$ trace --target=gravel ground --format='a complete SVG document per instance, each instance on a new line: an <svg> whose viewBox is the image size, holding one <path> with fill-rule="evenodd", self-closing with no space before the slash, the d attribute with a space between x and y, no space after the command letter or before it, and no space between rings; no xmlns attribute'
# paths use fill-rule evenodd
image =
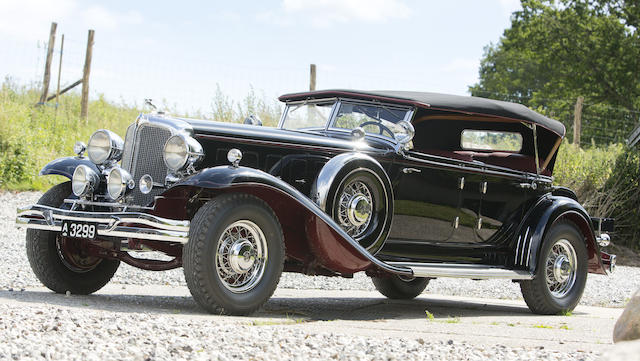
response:
<svg viewBox="0 0 640 361"><path fill-rule="evenodd" d="M149 360L157 359L184 360L188 359L227 360L233 359L266 360L292 359L299 360L325 360L329 359L352 360L434 360L448 359L471 360L532 360L536 359L555 360L596 360L598 355L592 352L559 352L537 348L512 348L499 345L481 346L451 341L430 341L422 339L376 338L329 333L309 333L290 327L231 323L210 318L199 320L185 320L179 317L144 314L131 314L124 318L118 313L103 311L89 311L84 313L56 307L36 306L25 309L0 305L0 336L4 341L0 346L0 358L14 359L123 360Z"/></svg>
<svg viewBox="0 0 640 361"><path fill-rule="evenodd" d="M522 348L511 348L499 345L481 346L455 342L443 343L419 339L382 339L318 333L308 334L294 329L278 326L235 325L212 318L185 321L170 315L132 314L122 318L118 312L94 310L78 313L68 309L44 305L34 305L27 309L8 305L0 305L0 338L7 341L0 343L0 358L37 358L52 359L69 358L68 349L74 350L77 359L199 359L273 359L292 358L305 360L334 358L359 360L364 359L416 359L521 360L536 359L563 360L567 359L590 360L598 358L597 354L578 351L570 353L554 352L542 349ZM24 248L24 230L17 230L14 225L16 207L36 202L41 193L25 192L21 193L0 193L0 241L4 246L3 260L0 264L0 290L17 290L41 285L30 270ZM618 271L611 277L590 275L581 304L614 307L622 307L636 289L640 288L640 268L618 266ZM504 281L478 281L451 279L432 280L427 290L436 294L509 299L521 299L518 284ZM374 290L373 286L366 276L359 274L352 279L307 276L295 274L284 274L278 287L303 289ZM163 272L143 271L122 264L112 282L123 284L136 284L185 285L182 269Z"/></svg>

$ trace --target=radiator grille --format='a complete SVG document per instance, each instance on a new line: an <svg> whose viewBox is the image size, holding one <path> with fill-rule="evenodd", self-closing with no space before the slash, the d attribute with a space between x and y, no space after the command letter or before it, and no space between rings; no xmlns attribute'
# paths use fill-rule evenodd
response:
<svg viewBox="0 0 640 361"><path fill-rule="evenodd" d="M132 198L130 202L137 205L146 205L153 201L153 197L163 192L162 188L155 188L148 194L142 194L137 186L141 177L146 174L150 174L155 183L163 183L167 174L167 170L162 157L164 144L171 135L171 130L155 124L144 123L136 129L134 124L127 130L122 163L122 167L132 175L137 187L131 191Z"/></svg>

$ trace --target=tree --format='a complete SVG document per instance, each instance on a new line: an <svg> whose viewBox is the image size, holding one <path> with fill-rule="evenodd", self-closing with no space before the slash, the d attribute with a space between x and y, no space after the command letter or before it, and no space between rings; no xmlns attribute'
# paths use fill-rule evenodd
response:
<svg viewBox="0 0 640 361"><path fill-rule="evenodd" d="M585 96L585 102L594 105L593 109L614 107L632 110L640 109L640 35L638 31L640 8L637 0L560 0L521 0L522 10L512 14L511 24L497 43L486 47L480 66L478 83L469 87L472 95L520 102L569 122L573 108L572 102L579 96Z"/></svg>

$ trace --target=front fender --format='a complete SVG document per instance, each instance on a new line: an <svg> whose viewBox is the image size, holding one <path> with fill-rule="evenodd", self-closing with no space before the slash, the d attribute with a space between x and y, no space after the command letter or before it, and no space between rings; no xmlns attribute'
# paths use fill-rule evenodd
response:
<svg viewBox="0 0 640 361"><path fill-rule="evenodd" d="M557 195L546 195L540 199L525 216L520 228L515 247L514 260L515 267L527 269L533 273L537 271L539 254L544 237L553 224L561 220L569 220L577 226L585 238L588 254L589 273L607 274L602 262L600 252L594 233L590 217L585 209L575 199Z"/></svg>
<svg viewBox="0 0 640 361"><path fill-rule="evenodd" d="M217 194L234 192L251 194L265 201L273 210L282 226L288 256L309 264L318 263L322 266L335 272L349 274L377 267L387 272L409 276L413 273L408 268L389 265L377 259L349 235L327 214L323 211L309 198L287 183L268 173L256 169L244 167L220 166L202 170L174 185L162 195L167 198L193 196L206 190L211 198Z"/></svg>
<svg viewBox="0 0 640 361"><path fill-rule="evenodd" d="M91 162L88 158L70 157L64 157L52 161L46 165L40 170L39 175L60 175L66 177L71 180L76 167L79 165L85 165L89 167L96 172L97 175L101 173L95 164Z"/></svg>

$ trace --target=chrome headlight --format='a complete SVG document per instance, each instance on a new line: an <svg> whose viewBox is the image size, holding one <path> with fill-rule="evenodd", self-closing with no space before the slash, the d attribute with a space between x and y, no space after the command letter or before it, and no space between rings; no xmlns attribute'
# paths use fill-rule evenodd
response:
<svg viewBox="0 0 640 361"><path fill-rule="evenodd" d="M79 197L85 196L91 193L95 190L98 185L100 181L100 177L94 170L89 167L85 165L78 165L75 170L72 177L72 190L74 194Z"/></svg>
<svg viewBox="0 0 640 361"><path fill-rule="evenodd" d="M118 167L114 167L109 173L107 177L107 193L111 199L116 200L127 193L127 191L132 189L136 186L132 176L125 170Z"/></svg>
<svg viewBox="0 0 640 361"><path fill-rule="evenodd" d="M171 171L182 171L201 160L204 155L202 146L192 137L182 134L176 134L169 138L165 144L163 152L163 158L166 165Z"/></svg>
<svg viewBox="0 0 640 361"><path fill-rule="evenodd" d="M119 161L122 156L124 142L118 135L108 130L102 129L95 132L90 138L87 147L89 159L95 164L103 164L109 161Z"/></svg>

